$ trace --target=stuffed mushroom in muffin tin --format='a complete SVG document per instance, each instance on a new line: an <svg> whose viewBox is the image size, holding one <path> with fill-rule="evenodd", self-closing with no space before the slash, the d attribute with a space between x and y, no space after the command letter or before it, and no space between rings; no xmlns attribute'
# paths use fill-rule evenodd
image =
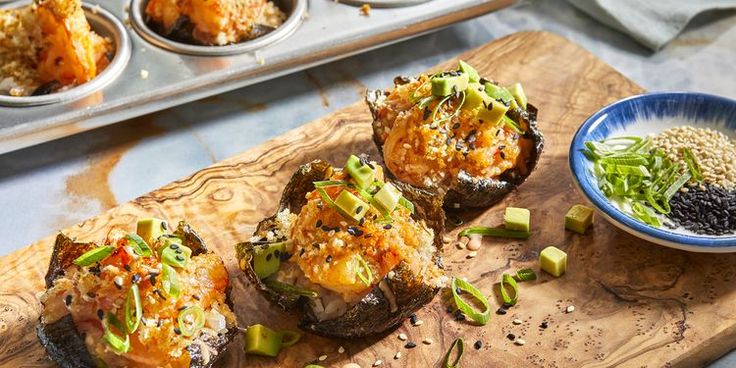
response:
<svg viewBox="0 0 736 368"><path fill-rule="evenodd" d="M536 124L537 109L529 103L520 83L505 88L494 81L480 77L473 67L461 61L457 69L429 75L420 75L414 78L398 77L394 80L395 87L389 91L376 90L367 92L366 100L373 116L374 140L382 154L387 169L399 180L419 187L436 191L445 196L445 207L451 209L471 207L485 207L497 202L526 179L535 167L543 148L543 137Z"/></svg>
<svg viewBox="0 0 736 368"><path fill-rule="evenodd" d="M222 260L214 253L209 251L198 235L183 221L171 233L165 221L148 218L139 220L136 233L129 233L120 228L113 228L102 243L79 243L63 234L57 236L46 280L47 289L41 298L43 309L37 331L38 337L52 359L62 367L127 367L211 367L221 356L236 333L236 321L229 298L229 277Z"/></svg>
<svg viewBox="0 0 736 368"><path fill-rule="evenodd" d="M353 338L379 333L396 326L425 304L429 303L446 281L441 264L441 237L444 221L440 197L405 184L385 180L382 167L364 157L351 156L343 168L336 168L324 161L318 160L301 166L284 190L277 213L261 222L250 241L236 246L241 268L266 296L283 308L301 312L300 328L320 335L345 338Z"/></svg>

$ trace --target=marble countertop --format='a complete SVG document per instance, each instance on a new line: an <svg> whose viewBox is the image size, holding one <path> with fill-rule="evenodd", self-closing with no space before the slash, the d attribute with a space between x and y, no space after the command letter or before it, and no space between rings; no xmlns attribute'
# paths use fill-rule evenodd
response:
<svg viewBox="0 0 736 368"><path fill-rule="evenodd" d="M736 12L710 13L697 17L679 37L655 55L626 36L601 25L563 1L527 1L517 6L462 23L428 35L263 83L67 138L14 152L0 156L0 257L34 241L157 188L358 100L366 88L381 88L397 74L414 74L464 51L516 31L541 29L557 33L581 45L648 90L684 90L705 92L736 98L736 86L733 75L736 62ZM736 353L731 353L710 367L736 367Z"/></svg>

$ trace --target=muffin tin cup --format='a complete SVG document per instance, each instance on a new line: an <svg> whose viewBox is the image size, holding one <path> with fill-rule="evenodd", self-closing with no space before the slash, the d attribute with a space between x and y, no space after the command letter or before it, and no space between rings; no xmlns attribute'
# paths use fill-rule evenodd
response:
<svg viewBox="0 0 736 368"><path fill-rule="evenodd" d="M346 4L356 6L370 5L371 7L378 8L405 7L408 6L412 6L431 1L433 0L342 0L339 2Z"/></svg>
<svg viewBox="0 0 736 368"><path fill-rule="evenodd" d="M100 90L120 75L130 60L131 52L131 41L122 23L109 12L98 5L83 3L82 5L86 17L92 29L101 36L110 38L114 44L115 52L113 58L109 64L100 74L90 81L70 88L66 90L45 95L35 96L16 96L0 95L0 106L16 107L46 105L74 100L82 98ZM15 8L31 5L29 0L11 4Z"/></svg>
<svg viewBox="0 0 736 368"><path fill-rule="evenodd" d="M307 9L307 0L274 0L280 9L287 14L287 18L283 24L270 33L254 39L231 45L217 46L209 46L189 44L175 41L167 38L157 33L145 23L145 10L148 0L131 0L130 10L131 24L138 34L149 43L159 47L176 53L199 56L222 56L238 54L256 50L278 42L294 33L302 22Z"/></svg>

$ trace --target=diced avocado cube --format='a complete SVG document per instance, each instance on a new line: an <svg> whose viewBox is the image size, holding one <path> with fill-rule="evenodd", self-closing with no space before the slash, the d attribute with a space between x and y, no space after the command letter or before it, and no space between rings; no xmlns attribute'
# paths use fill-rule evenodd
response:
<svg viewBox="0 0 736 368"><path fill-rule="evenodd" d="M592 225L593 221L594 210L592 208L579 204L572 206L565 216L565 228L572 231L582 234L584 234L588 228Z"/></svg>
<svg viewBox="0 0 736 368"><path fill-rule="evenodd" d="M285 250L285 243L281 242L277 243L273 243L261 246L256 245L255 248L253 260L253 268L259 279L265 279L278 271L281 264L281 257Z"/></svg>
<svg viewBox="0 0 736 368"><path fill-rule="evenodd" d="M505 211L504 217L505 229L510 230L528 232L530 231L530 210L523 208L507 207Z"/></svg>
<svg viewBox="0 0 736 368"><path fill-rule="evenodd" d="M510 92L505 88L489 82L485 82L485 91L492 99L497 100L501 100L506 105L512 108L516 107L516 102L514 98Z"/></svg>
<svg viewBox="0 0 736 368"><path fill-rule="evenodd" d="M498 101L493 99L491 99L489 104L477 110L476 117L484 122L492 124L497 125L505 115L509 108L509 107Z"/></svg>
<svg viewBox="0 0 736 368"><path fill-rule="evenodd" d="M344 169L351 177L358 187L362 188L366 188L375 181L375 170L368 165L364 165L358 157L352 154L348 159L345 165Z"/></svg>
<svg viewBox="0 0 736 368"><path fill-rule="evenodd" d="M154 243L155 248L158 255L160 258L162 255L162 251L167 248L168 248L173 244L182 245L182 240L175 236L166 234L159 237Z"/></svg>
<svg viewBox="0 0 736 368"><path fill-rule="evenodd" d="M479 82L480 78L479 74L476 69L471 66L467 63L461 60L459 62L458 70L463 73L468 74L469 82Z"/></svg>
<svg viewBox="0 0 736 368"><path fill-rule="evenodd" d="M373 196L373 200L375 204L379 206L386 211L390 213L395 209L398 204L401 197L401 193L393 184L389 183L385 183L379 191Z"/></svg>
<svg viewBox="0 0 736 368"><path fill-rule="evenodd" d="M548 246L540 252L539 260L541 269L555 277L559 277L566 272L567 260L567 254L563 251L553 246Z"/></svg>
<svg viewBox="0 0 736 368"><path fill-rule="evenodd" d="M367 204L359 198L347 190L342 190L334 202L338 210L344 216L356 221L356 222L361 220L367 212L368 208L368 204Z"/></svg>
<svg viewBox="0 0 736 368"><path fill-rule="evenodd" d="M161 260L162 262L171 266L181 268L185 267L187 263L191 256L192 251L189 247L174 243L172 243L165 248L161 248Z"/></svg>
<svg viewBox="0 0 736 368"><path fill-rule="evenodd" d="M514 98L516 102L522 109L526 110L528 102L526 95L520 83L516 83L511 86L508 89L510 93Z"/></svg>
<svg viewBox="0 0 736 368"><path fill-rule="evenodd" d="M272 357L276 357L281 349L283 334L260 324L255 324L247 328L245 335L245 350L246 354L252 354Z"/></svg>
<svg viewBox="0 0 736 368"><path fill-rule="evenodd" d="M452 75L436 76L431 79L432 93L433 95L442 97L454 94L457 92L466 90L469 82L469 76L465 73L457 75Z"/></svg>
<svg viewBox="0 0 736 368"><path fill-rule="evenodd" d="M479 84L475 83L471 83L465 91L465 99L464 103L462 107L467 110L476 110L480 108L484 108L490 103L491 99L484 91L484 88Z"/></svg>
<svg viewBox="0 0 736 368"><path fill-rule="evenodd" d="M160 236L168 233L168 225L166 221L160 219L154 218L140 218L137 222L136 234L142 238L145 242L151 246L153 246L154 243Z"/></svg>

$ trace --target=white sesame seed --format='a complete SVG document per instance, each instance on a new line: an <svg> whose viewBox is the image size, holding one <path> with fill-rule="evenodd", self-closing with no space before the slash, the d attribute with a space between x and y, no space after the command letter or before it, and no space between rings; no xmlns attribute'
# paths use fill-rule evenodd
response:
<svg viewBox="0 0 736 368"><path fill-rule="evenodd" d="M463 250L461 249L465 249L465 244L464 244L461 242L456 242L455 245L457 248L458 249Z"/></svg>
<svg viewBox="0 0 736 368"><path fill-rule="evenodd" d="M408 338L406 334L402 333L401 332L398 336L398 339L402 341L406 341Z"/></svg>
<svg viewBox="0 0 736 368"><path fill-rule="evenodd" d="M421 320L417 320L414 324L414 326L421 326L424 322Z"/></svg>
<svg viewBox="0 0 736 368"><path fill-rule="evenodd" d="M520 346L525 344L526 343L524 339L520 338L517 338L514 342L515 344Z"/></svg>
<svg viewBox="0 0 736 368"><path fill-rule="evenodd" d="M345 352L345 348L343 346L339 346L338 351L339 354L343 354Z"/></svg>
<svg viewBox="0 0 736 368"><path fill-rule="evenodd" d="M443 244L449 244L452 240L453 239L448 236L443 236L442 239Z"/></svg>
<svg viewBox="0 0 736 368"><path fill-rule="evenodd" d="M427 338L422 341L422 342L427 345L431 345L434 342L433 339L429 338Z"/></svg>
<svg viewBox="0 0 736 368"><path fill-rule="evenodd" d="M373 367L376 367L382 365L383 361L379 359L380 360L376 360L373 364Z"/></svg>
<svg viewBox="0 0 736 368"><path fill-rule="evenodd" d="M327 359L327 355L322 355L320 356L319 356L318 360L321 361L325 361Z"/></svg>
<svg viewBox="0 0 736 368"><path fill-rule="evenodd" d="M404 143L402 146L404 148L408 150L412 149L412 146L409 144L408 143Z"/></svg>
<svg viewBox="0 0 736 368"><path fill-rule="evenodd" d="M140 75L141 79L147 79L149 75L149 72L145 69L141 69L140 71Z"/></svg>
<svg viewBox="0 0 736 368"><path fill-rule="evenodd" d="M467 258L473 258L477 256L477 251L472 251L468 253Z"/></svg>
<svg viewBox="0 0 736 368"><path fill-rule="evenodd" d="M394 355L394 359L398 360L402 355L402 354L400 351L398 352Z"/></svg>
<svg viewBox="0 0 736 368"><path fill-rule="evenodd" d="M566 313L571 313L575 311L575 306L573 305L569 305L566 309Z"/></svg>
<svg viewBox="0 0 736 368"><path fill-rule="evenodd" d="M523 323L520 319L515 319L511 322L515 325L519 325Z"/></svg>

